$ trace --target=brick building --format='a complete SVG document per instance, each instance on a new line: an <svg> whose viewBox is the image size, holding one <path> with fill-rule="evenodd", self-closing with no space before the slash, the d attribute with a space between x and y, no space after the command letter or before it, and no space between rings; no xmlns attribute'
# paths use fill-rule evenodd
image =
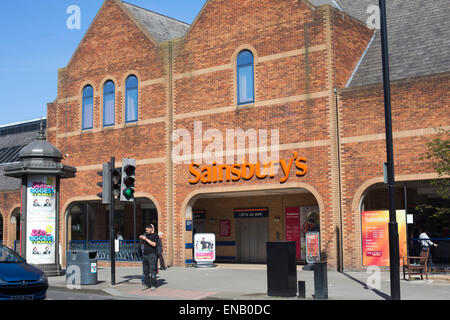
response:
<svg viewBox="0 0 450 320"><path fill-rule="evenodd" d="M332 268L355 270L363 268L361 210L387 210L382 164L385 160L384 119L379 32L367 26L369 6L379 2L372 0L355 1L285 0L208 0L192 26L118 0L106 0L68 64L58 71L58 93L56 99L47 105L47 139L66 155L63 163L77 167L77 177L61 183L60 239L63 253L74 240L108 240L108 210L95 195L99 192L97 171L114 155L119 166L122 158L135 158L137 162L136 191L139 233L145 223L153 222L166 236L165 248L169 264L182 265L193 262L193 232L216 233L216 260L243 263L265 262L265 242L289 239L296 231L300 246L298 261L305 261L304 232L319 230L321 255ZM429 161L419 160L426 150L426 143L436 136L436 128L450 128L449 87L449 24L444 12L444 0L429 2L402 0L388 4L388 24L390 39L394 144L396 179L401 187L406 183L408 208L434 197L428 186L428 180L438 177ZM116 230L129 240L134 237L132 205L117 204ZM297 227L287 224L291 212L298 215ZM399 187L397 205L404 209L403 194ZM8 221L10 209L4 209L2 221ZM239 145L241 137L247 144Z"/></svg>

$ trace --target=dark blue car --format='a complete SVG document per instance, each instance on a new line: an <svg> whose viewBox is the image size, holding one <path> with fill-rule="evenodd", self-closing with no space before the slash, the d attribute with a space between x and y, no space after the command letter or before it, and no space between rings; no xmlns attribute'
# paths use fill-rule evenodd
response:
<svg viewBox="0 0 450 320"><path fill-rule="evenodd" d="M46 294L48 287L48 282L45 273L37 268L26 263L26 260L21 257L12 250L5 246L0 245L0 300L42 300L46 298Z"/></svg>

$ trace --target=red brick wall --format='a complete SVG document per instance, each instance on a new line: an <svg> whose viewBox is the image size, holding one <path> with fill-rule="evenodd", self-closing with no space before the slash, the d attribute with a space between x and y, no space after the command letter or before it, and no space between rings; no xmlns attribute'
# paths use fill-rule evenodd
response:
<svg viewBox="0 0 450 320"><path fill-rule="evenodd" d="M166 192L163 186L166 179L166 166L163 161L149 162L144 160L166 157L167 125L164 119L167 113L167 92L165 50L163 46L157 47L152 41L122 9L117 1L109 0L103 6L68 65L59 71L58 95L56 103L48 105L49 130L49 140L57 146L63 154L68 155L64 163L78 168L76 178L61 181L61 209L65 208L74 199L99 200L95 195L101 191L96 184L101 178L95 174L101 169L101 164L110 160L113 155L116 159L116 168L123 158L134 158L142 161L137 165L136 180L136 189L142 197L150 196L157 201L162 231L166 231ZM139 80L139 120L137 124L125 124L124 113L125 80L129 74L135 74ZM116 116L115 126L111 128L103 128L102 117L102 105L103 85L106 80L114 80L116 89ZM94 89L94 129L81 132L81 91L86 84L91 84ZM64 212L61 212L61 242L65 241L65 229Z"/></svg>
<svg viewBox="0 0 450 320"><path fill-rule="evenodd" d="M9 236L11 232L16 232L10 228L16 227L10 224L12 214L15 209L21 207L21 195L20 191L11 191L7 192L0 192L0 214L3 220L3 244L13 248L13 240ZM17 223L21 223L18 220Z"/></svg>
<svg viewBox="0 0 450 320"><path fill-rule="evenodd" d="M333 10L333 35L335 55L334 59L336 71L335 76L336 88L343 88L347 83L362 55L366 49L369 42L373 34L373 31L369 29L361 22L337 10Z"/></svg>
<svg viewBox="0 0 450 320"><path fill-rule="evenodd" d="M199 15L186 37L169 44L156 45L122 9L116 0L107 0L68 65L59 71L57 100L48 104L48 139L67 156L63 163L78 167L77 178L62 181L61 205L63 210L73 200L95 200L98 192L96 171L113 155L119 163L123 157L137 158L138 162L136 190L143 196L153 198L157 203L161 230L168 235L167 248L170 262L183 266L186 255L184 247L190 236L184 229L186 216L185 205L194 194L212 191L251 190L264 186L271 190L289 187L304 188L315 194L321 208L322 249L331 268L337 267L337 240L335 229L339 224L339 196L336 192L339 176L333 170L338 159L333 158L337 143L335 125L339 128L342 200L344 231L344 264L347 269L361 269L360 218L354 207L360 187L369 180L382 176L382 163L385 159L384 139L358 136L384 134L382 89L378 86L341 91L338 100L339 123L333 123L336 110L333 89L344 87L373 34L364 25L326 6L315 12L302 1L282 0L210 0ZM224 136L227 129L278 129L280 133L280 159L289 159L294 152L307 159L308 174L297 178L294 167L287 182L282 185L277 177L258 180L189 185L189 165L172 165L165 160L170 151L170 129L186 128L193 135L193 121L202 121L204 134L208 128L218 129ZM429 163L417 168L418 157L433 134L413 134L417 129L448 125L448 75L392 84L394 132L403 132L403 136L394 140L397 174L409 176L419 173L433 173ZM251 49L255 56L255 103L247 106L236 106L235 58L240 49ZM139 123L124 125L124 81L130 73L139 77ZM104 81L112 79L116 85L116 125L112 128L102 129L102 88ZM94 86L94 129L81 132L81 92L86 83ZM61 210L61 242L65 241L65 213ZM203 149L210 143L204 140Z"/></svg>
<svg viewBox="0 0 450 320"><path fill-rule="evenodd" d="M346 268L351 269L361 268L361 241L359 208L354 206L356 202L359 206L361 186L366 185L368 181L378 178L379 182L383 182L383 163L386 159L386 153L383 90L381 84L367 87L345 90L341 93L339 108L341 115L341 151L344 221L345 226L344 255ZM429 179L435 173L429 160L421 159L427 149L426 144L435 137L434 128L448 126L450 117L449 101L448 97L450 75L439 75L408 80L396 81L391 84L392 118L394 137L394 165L396 181L419 180Z"/></svg>

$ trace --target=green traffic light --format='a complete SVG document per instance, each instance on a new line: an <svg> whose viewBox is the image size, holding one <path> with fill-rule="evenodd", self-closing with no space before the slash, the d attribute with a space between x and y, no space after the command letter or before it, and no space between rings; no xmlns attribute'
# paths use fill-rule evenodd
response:
<svg viewBox="0 0 450 320"><path fill-rule="evenodd" d="M124 195L128 198L131 198L132 197L134 192L133 191L133 190L129 188L124 191Z"/></svg>

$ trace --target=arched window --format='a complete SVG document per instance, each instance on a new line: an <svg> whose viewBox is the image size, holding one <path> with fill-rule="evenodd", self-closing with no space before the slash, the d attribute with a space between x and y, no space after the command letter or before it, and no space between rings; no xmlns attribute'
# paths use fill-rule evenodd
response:
<svg viewBox="0 0 450 320"><path fill-rule="evenodd" d="M82 128L83 130L92 129L93 127L93 90L92 86L88 85L83 89L82 115Z"/></svg>
<svg viewBox="0 0 450 320"><path fill-rule="evenodd" d="M103 97L103 125L104 127L109 126L111 126L115 124L115 86L114 82L109 80L104 84Z"/></svg>
<svg viewBox="0 0 450 320"><path fill-rule="evenodd" d="M126 83L126 98L125 102L126 104L125 111L125 119L126 123L135 122L138 120L138 80L136 76L132 75L127 78Z"/></svg>
<svg viewBox="0 0 450 320"><path fill-rule="evenodd" d="M239 53L237 60L237 90L238 100L237 98L238 105L252 103L254 102L254 61L253 54L248 50L244 50Z"/></svg>

